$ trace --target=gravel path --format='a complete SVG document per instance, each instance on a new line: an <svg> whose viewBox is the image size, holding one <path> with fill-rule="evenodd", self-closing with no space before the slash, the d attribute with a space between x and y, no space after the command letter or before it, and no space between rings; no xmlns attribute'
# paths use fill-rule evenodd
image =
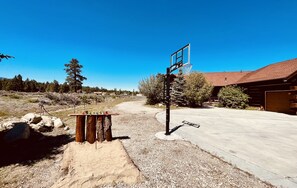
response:
<svg viewBox="0 0 297 188"><path fill-rule="evenodd" d="M144 182L134 187L273 187L264 183L252 175L248 174L212 155L185 141L166 141L157 139L154 135L158 132L163 131L164 127L155 119L155 114L161 109L156 109L143 106L144 100L122 103L116 106L115 110L122 115L113 117L113 137L128 137L131 139L121 139L124 145L131 158L146 178Z"/></svg>

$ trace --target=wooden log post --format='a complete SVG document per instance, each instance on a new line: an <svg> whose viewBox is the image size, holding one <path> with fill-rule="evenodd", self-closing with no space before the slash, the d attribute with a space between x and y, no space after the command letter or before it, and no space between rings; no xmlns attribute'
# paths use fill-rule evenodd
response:
<svg viewBox="0 0 297 188"><path fill-rule="evenodd" d="M86 139L88 142L92 144L93 143L96 141L96 116L94 115L88 115L87 118L87 124Z"/></svg>
<svg viewBox="0 0 297 188"><path fill-rule="evenodd" d="M76 118L76 142L84 142L85 140L85 116L83 115L77 115Z"/></svg>
<svg viewBox="0 0 297 188"><path fill-rule="evenodd" d="M104 140L104 133L103 126L104 120L103 116L98 116L96 125L97 133L97 139L99 142L103 142Z"/></svg>
<svg viewBox="0 0 297 188"><path fill-rule="evenodd" d="M105 115L104 125L104 129L105 137L107 141L112 141L112 136L111 125L112 127L111 115Z"/></svg>

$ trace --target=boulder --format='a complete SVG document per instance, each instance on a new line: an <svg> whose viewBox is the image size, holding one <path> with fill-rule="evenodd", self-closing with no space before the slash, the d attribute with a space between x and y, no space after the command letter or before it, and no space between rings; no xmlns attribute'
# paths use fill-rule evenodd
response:
<svg viewBox="0 0 297 188"><path fill-rule="evenodd" d="M24 139L28 139L30 135L30 128L28 124L24 122L15 122L11 124L11 126L12 128L6 132L4 136L3 135L3 140L8 143L14 142L17 141Z"/></svg>
<svg viewBox="0 0 297 188"><path fill-rule="evenodd" d="M64 124L60 118L58 118L54 120L54 127L57 128L63 128L64 126Z"/></svg>
<svg viewBox="0 0 297 188"><path fill-rule="evenodd" d="M8 120L7 121L2 123L1 125L0 123L0 132L2 131L6 131L13 128L15 126L14 123L16 123L20 122L25 123L25 121L22 121L18 119L14 118Z"/></svg>
<svg viewBox="0 0 297 188"><path fill-rule="evenodd" d="M52 131L53 127L52 125L51 127L46 125L42 120L41 122L40 122L37 124L30 124L30 127L35 130L41 132L48 132Z"/></svg>
<svg viewBox="0 0 297 188"><path fill-rule="evenodd" d="M26 115L22 117L22 120L26 121L28 124L35 124L39 123L42 119L40 115L38 114L33 113L30 113L26 114Z"/></svg>
<svg viewBox="0 0 297 188"><path fill-rule="evenodd" d="M51 117L47 116L41 116L42 120L41 122L43 122L45 126L50 127L52 128L54 125L54 123Z"/></svg>
<svg viewBox="0 0 297 188"><path fill-rule="evenodd" d="M39 125L37 124L31 124L29 125L32 129L37 130L39 129Z"/></svg>
<svg viewBox="0 0 297 188"><path fill-rule="evenodd" d="M64 129L66 131L70 129L68 126L65 126Z"/></svg>

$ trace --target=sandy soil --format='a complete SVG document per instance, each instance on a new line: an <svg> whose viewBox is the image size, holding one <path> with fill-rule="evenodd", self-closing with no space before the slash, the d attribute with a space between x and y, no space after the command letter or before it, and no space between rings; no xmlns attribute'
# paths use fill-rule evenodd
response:
<svg viewBox="0 0 297 188"><path fill-rule="evenodd" d="M93 187L105 185L110 184L116 184L120 183L133 184L141 182L143 178L141 174L130 159L120 141L119 140L115 140L111 142L95 143L94 144L84 143L83 144L74 142L68 144L67 148L64 153L63 158L61 169L66 175L59 179L57 183L52 186L53 188L66 187Z"/></svg>

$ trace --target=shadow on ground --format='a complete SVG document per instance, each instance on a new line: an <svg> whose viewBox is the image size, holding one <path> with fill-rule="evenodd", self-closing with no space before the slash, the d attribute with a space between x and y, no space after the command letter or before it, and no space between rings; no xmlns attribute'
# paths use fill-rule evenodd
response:
<svg viewBox="0 0 297 188"><path fill-rule="evenodd" d="M130 139L130 137L128 136L116 136L118 137L113 137L112 140L118 140L116 139L123 140Z"/></svg>
<svg viewBox="0 0 297 188"><path fill-rule="evenodd" d="M24 140L20 141L10 144L5 143L0 139L0 152L1 150L0 159L0 167L18 163L24 165L30 165L35 163L43 159L50 159L54 158L56 154L63 152L62 148L60 147L74 140L74 138L69 135L58 135L56 136L44 135L38 132L31 130L30 138L28 140Z"/></svg>

